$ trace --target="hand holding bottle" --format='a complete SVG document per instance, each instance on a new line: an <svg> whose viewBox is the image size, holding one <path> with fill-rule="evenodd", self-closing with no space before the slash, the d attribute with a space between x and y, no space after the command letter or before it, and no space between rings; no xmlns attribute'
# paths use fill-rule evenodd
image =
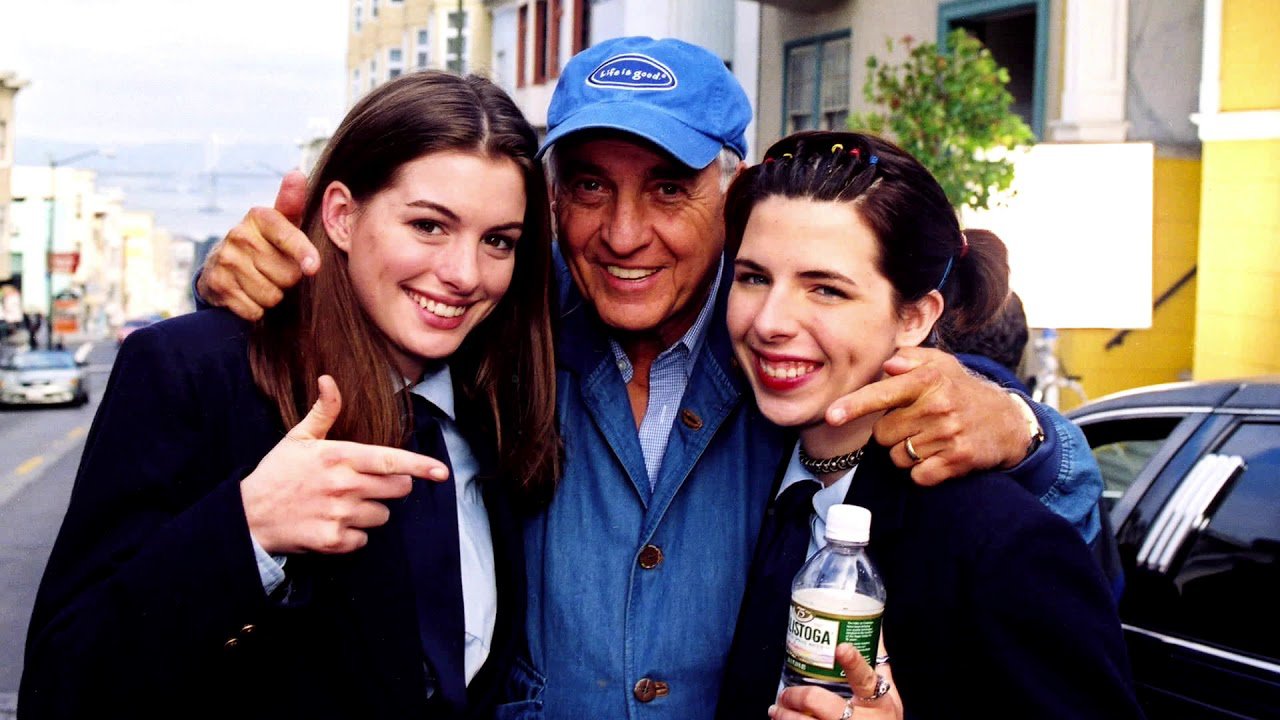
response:
<svg viewBox="0 0 1280 720"><path fill-rule="evenodd" d="M816 686L800 686L787 688L779 697L777 704L770 708L769 716L775 720L840 720L845 717L860 720L902 720L904 713L900 697L892 682L892 675L888 663L882 664L875 671L851 643L843 643L836 648L836 658L846 674L853 697L848 699L827 689ZM881 675L889 685L889 691L875 700L867 699L875 694L879 681ZM879 652L884 653L883 642ZM850 709L849 715L845 715L846 709Z"/></svg>

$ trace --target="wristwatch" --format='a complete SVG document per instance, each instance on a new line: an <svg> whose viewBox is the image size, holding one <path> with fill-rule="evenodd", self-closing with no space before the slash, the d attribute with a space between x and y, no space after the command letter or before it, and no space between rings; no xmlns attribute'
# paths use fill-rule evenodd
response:
<svg viewBox="0 0 1280 720"><path fill-rule="evenodd" d="M1012 391L1007 391L1015 400L1018 408L1027 424L1030 438L1023 460L1031 456L1044 442L1046 435L1028 401L1019 393Z"/></svg>

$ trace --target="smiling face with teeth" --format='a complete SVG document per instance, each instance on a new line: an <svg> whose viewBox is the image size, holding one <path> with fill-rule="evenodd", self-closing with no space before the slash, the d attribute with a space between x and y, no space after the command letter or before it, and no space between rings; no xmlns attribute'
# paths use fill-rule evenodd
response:
<svg viewBox="0 0 1280 720"><path fill-rule="evenodd" d="M523 174L513 160L453 150L428 154L401 166L390 185L359 203L342 183L334 182L325 191L322 213L326 231L335 245L345 253L350 282L363 309L387 340L398 369L408 378L420 377L427 362L448 357L501 300L509 287L515 266L515 247L522 233L526 202Z"/></svg>
<svg viewBox="0 0 1280 720"><path fill-rule="evenodd" d="M940 307L932 296L917 303L900 303L892 283L881 273L879 243L852 203L815 201L774 196L761 201L751 212L735 264L727 320L737 359L745 370L762 413L776 424L792 427L822 426L824 413L832 401L883 376L881 366L899 347L916 346L925 340Z"/></svg>
<svg viewBox="0 0 1280 720"><path fill-rule="evenodd" d="M689 169L655 147L629 136L584 133L584 139L570 137L557 142L555 204L560 243L574 280L606 325L618 331L624 346L633 341L651 343L660 350L671 345L689 329L704 304L724 246L723 199L718 162L700 170Z"/></svg>

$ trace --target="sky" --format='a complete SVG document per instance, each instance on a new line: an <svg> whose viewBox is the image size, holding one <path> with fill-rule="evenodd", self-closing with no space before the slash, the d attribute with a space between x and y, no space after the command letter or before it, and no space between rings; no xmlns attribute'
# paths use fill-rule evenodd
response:
<svg viewBox="0 0 1280 720"><path fill-rule="evenodd" d="M83 143L118 144L205 139L214 134L229 142L290 142L303 136L312 117L336 124L343 109L346 33L346 0L0 0L0 69L15 70L31 84L19 94L15 122L19 136Z"/></svg>
<svg viewBox="0 0 1280 720"><path fill-rule="evenodd" d="M0 71L15 71L30 84L17 94L14 120L16 163L34 165L89 150L108 149L114 157L98 155L74 164L99 171L99 186L122 188L128 210L154 210L158 223L176 233L198 238L223 234L254 204L270 204L280 174L298 164L298 141L335 128L345 109L346 0L0 0Z"/></svg>

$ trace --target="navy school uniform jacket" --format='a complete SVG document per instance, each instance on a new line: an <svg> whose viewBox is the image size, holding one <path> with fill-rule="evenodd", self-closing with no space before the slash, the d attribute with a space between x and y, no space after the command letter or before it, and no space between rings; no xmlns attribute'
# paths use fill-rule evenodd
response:
<svg viewBox="0 0 1280 720"><path fill-rule="evenodd" d="M494 452L485 439L467 431L464 402L458 404L459 422L482 466L481 481L492 528L499 603L497 624L488 662L468 688L463 679L463 618L456 522L428 539L404 531L402 501L392 501L389 524L370 530L368 546L346 555L304 554L287 558L288 596L267 598L260 581L238 485L285 433L275 408L253 384L246 351L249 325L220 310L185 315L133 333L122 348L87 442L67 513L39 591L29 633L19 703L23 720L90 717L171 718L447 718L486 716L523 634L525 588L520 538L511 503L497 479L484 475ZM456 512L453 483L419 481L446 512ZM434 593L428 604L449 609L439 617L422 617L417 593ZM415 583L409 555L417 568L454 568Z"/></svg>
<svg viewBox="0 0 1280 720"><path fill-rule="evenodd" d="M871 445L859 467L844 502L869 508L872 515L868 552L885 581L887 598L882 629L907 718L946 718L985 714L1024 718L1141 718L1114 602L1100 570L1077 531L1001 472L977 473L927 489L912 483L908 472L894 466L886 449ZM719 718L743 720L763 719L776 694L783 664L791 582L804 560L797 557L793 568L765 567L763 548L757 548L717 708ZM775 481L775 490L787 465L785 459Z"/></svg>

